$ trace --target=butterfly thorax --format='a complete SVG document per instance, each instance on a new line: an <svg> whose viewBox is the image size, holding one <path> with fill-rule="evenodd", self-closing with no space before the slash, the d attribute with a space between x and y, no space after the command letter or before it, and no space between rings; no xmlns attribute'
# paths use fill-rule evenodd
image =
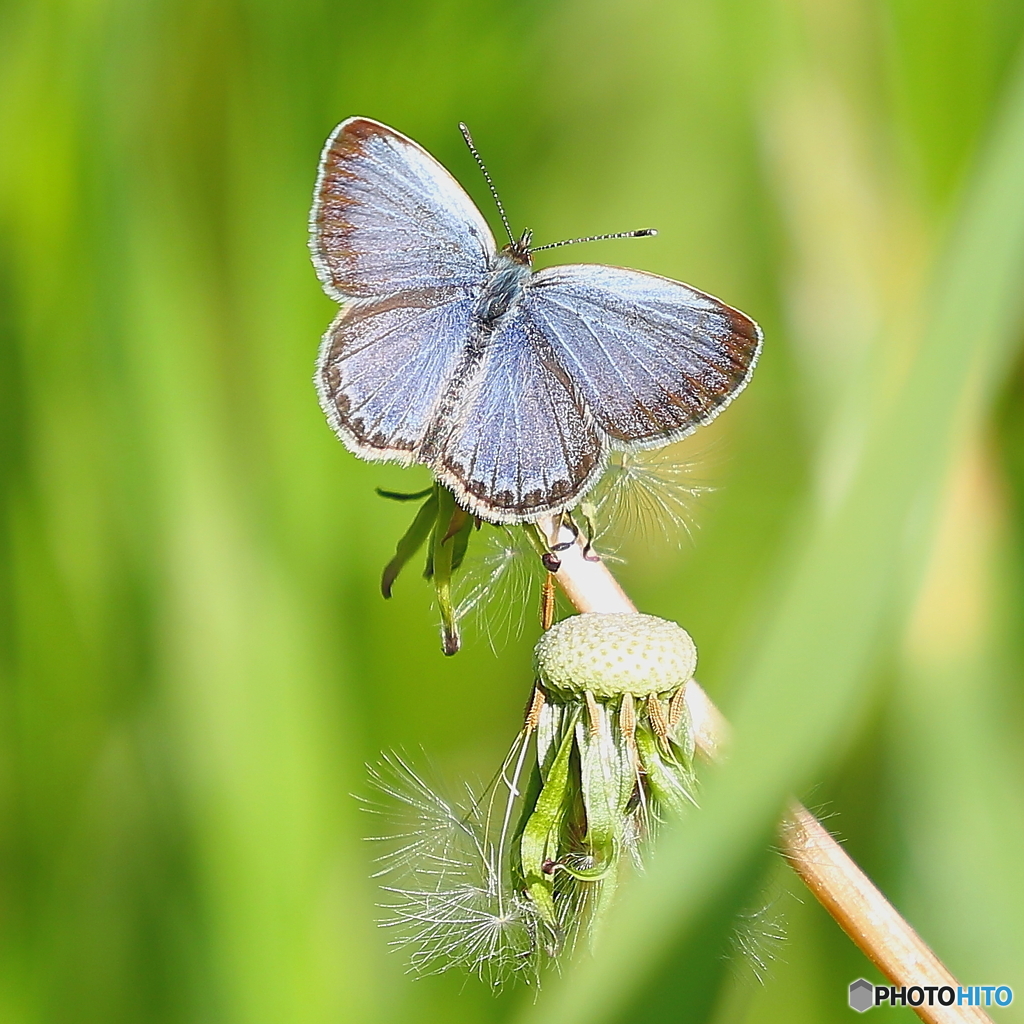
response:
<svg viewBox="0 0 1024 1024"><path fill-rule="evenodd" d="M488 330L493 330L515 304L532 272L530 266L528 254L525 261L519 254L510 251L511 245L497 255L493 269L484 285L473 314L475 321Z"/></svg>

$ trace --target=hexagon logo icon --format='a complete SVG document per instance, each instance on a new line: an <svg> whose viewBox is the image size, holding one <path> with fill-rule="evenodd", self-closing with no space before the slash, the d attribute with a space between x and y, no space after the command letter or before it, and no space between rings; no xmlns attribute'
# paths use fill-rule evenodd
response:
<svg viewBox="0 0 1024 1024"><path fill-rule="evenodd" d="M851 983L849 987L849 1006L858 1012L864 1013L874 1005L874 985L865 979L861 978Z"/></svg>

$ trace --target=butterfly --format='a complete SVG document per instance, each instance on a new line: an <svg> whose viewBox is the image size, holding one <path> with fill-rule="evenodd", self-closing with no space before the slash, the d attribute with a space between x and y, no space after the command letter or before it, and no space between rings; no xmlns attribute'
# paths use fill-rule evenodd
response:
<svg viewBox="0 0 1024 1024"><path fill-rule="evenodd" d="M654 448L676 441L713 419L749 381L763 341L760 327L745 314L685 284L640 271L595 264L564 265L533 271L531 241L529 230L516 240L498 203L510 241L500 251L482 214L451 174L422 147L385 124L355 116L336 127L323 148L310 217L310 249L322 286L343 308L322 339L315 376L320 402L331 427L350 451L365 459L425 464L469 512L485 521L515 525L574 507L600 477L611 451Z"/></svg>

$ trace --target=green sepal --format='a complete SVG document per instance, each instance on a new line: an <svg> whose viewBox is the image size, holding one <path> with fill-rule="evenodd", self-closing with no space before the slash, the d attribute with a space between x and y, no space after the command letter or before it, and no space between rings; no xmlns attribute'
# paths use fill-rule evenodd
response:
<svg viewBox="0 0 1024 1024"><path fill-rule="evenodd" d="M556 755L563 733L564 723L567 713L564 706L548 699L542 711L536 730L536 744L538 764L542 779L545 778Z"/></svg>
<svg viewBox="0 0 1024 1024"><path fill-rule="evenodd" d="M454 524L457 515L464 512L457 506L453 494L446 488L437 486L438 505L431 547L431 556L428 561L428 572L434 584L442 625L443 653L448 656L454 655L461 648L457 621L451 596L451 581L455 548L455 538L462 527L461 522ZM467 519L466 528L471 523Z"/></svg>
<svg viewBox="0 0 1024 1024"><path fill-rule="evenodd" d="M393 584L406 564L424 544L435 525L438 515L438 501L436 486L421 494L426 499L407 530L398 542L394 556L384 569L381 580L381 590L385 600L391 597ZM409 495L400 500L413 500L415 496Z"/></svg>
<svg viewBox="0 0 1024 1024"><path fill-rule="evenodd" d="M680 760L666 753L648 727L638 725L636 732L637 749L652 795L664 806L679 814L697 805L692 793L694 782L693 773L683 762L684 751L673 744L671 750L680 752Z"/></svg>
<svg viewBox="0 0 1024 1024"><path fill-rule="evenodd" d="M517 888L526 888L526 879L522 864L521 839L527 824L534 811L543 786L543 780L540 764L535 762L522 795L522 804L517 822L512 834L510 854L510 873L513 886Z"/></svg>
<svg viewBox="0 0 1024 1024"><path fill-rule="evenodd" d="M527 892L546 924L553 929L558 927L556 908L554 904L552 873L543 871L546 863L559 861L560 842L568 806L570 763L574 740L574 728L566 728L563 739L533 809L524 827L520 844L520 861Z"/></svg>
<svg viewBox="0 0 1024 1024"><path fill-rule="evenodd" d="M596 941L606 913L612 902L618 881L618 866L626 819L626 809L633 792L636 779L631 750L619 730L607 705L598 703L598 729L593 732L590 721L581 721L576 725L577 741L580 753L581 787L587 824L586 840L590 856L596 861L595 868L582 872L573 872L573 877L594 884L592 922L590 932L592 942Z"/></svg>
<svg viewBox="0 0 1024 1024"><path fill-rule="evenodd" d="M514 883L517 887L525 887L525 877L521 864L520 841L528 820L535 810L536 804L552 765L556 759L564 736L563 721L566 712L563 706L548 701L542 711L534 733L537 759L533 766L523 796L521 809L512 837L511 869Z"/></svg>
<svg viewBox="0 0 1024 1024"><path fill-rule="evenodd" d="M684 700L682 707L682 714L672 734L672 751L679 756L682 764L688 772L692 773L695 753L695 738L689 713Z"/></svg>
<svg viewBox="0 0 1024 1024"><path fill-rule="evenodd" d="M573 878L579 881L591 883L607 881L617 870L619 858L619 844L613 843L610 847L610 852L604 862L588 869L578 869L564 863L558 864L558 870L564 871Z"/></svg>
<svg viewBox="0 0 1024 1024"><path fill-rule="evenodd" d="M452 568L453 572L460 568L467 551L475 520L469 513L459 507L454 514L449 529L453 547L452 552Z"/></svg>
<svg viewBox="0 0 1024 1024"><path fill-rule="evenodd" d="M599 704L601 726L594 734L588 721L578 722L576 728L578 745L580 752L581 784L587 823L586 838L593 851L620 840L626 804L632 790L633 770L624 756L625 743L616 743L607 709ZM623 779L626 772L630 782L628 790Z"/></svg>

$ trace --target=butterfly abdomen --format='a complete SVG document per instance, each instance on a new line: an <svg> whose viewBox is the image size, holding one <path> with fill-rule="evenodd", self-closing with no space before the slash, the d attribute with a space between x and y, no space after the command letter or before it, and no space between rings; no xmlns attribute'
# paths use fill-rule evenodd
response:
<svg viewBox="0 0 1024 1024"><path fill-rule="evenodd" d="M492 342L502 337L501 325L514 310L522 296L525 282L532 276L529 266L502 253L497 256L494 269L483 286L472 314L473 331L467 341L462 359L443 392L431 423L417 452L417 459L431 466L439 459L454 434L463 427L460 411L471 398L480 381ZM514 403L514 392L510 391L507 398ZM494 411L499 416L503 408Z"/></svg>

